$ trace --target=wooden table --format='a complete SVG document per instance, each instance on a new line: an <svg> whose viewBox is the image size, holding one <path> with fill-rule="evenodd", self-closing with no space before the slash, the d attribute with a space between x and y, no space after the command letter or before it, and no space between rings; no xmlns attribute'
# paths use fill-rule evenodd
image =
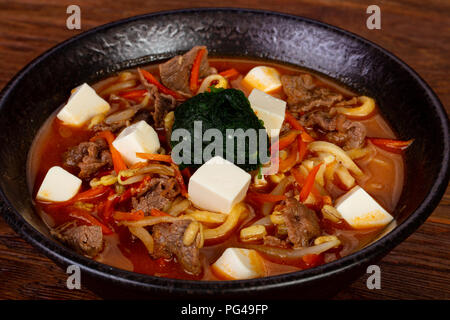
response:
<svg viewBox="0 0 450 320"><path fill-rule="evenodd" d="M189 1L173 0L169 1L141 0L108 1L104 0L14 0L0 0L0 87L4 86L21 68L41 53L62 41L81 32L105 23L135 15L164 10L191 7L224 6L276 10L320 20L351 31L371 40L394 53L417 71L433 88L449 112L450 104L450 81L448 76L450 64L450 2L446 0L431 0L364 1L352 0L339 1L325 0L277 0ZM366 277L362 277L337 295L335 299L429 299L450 298L450 188L435 211L423 226L381 261L382 279L382 290L370 290L366 288ZM87 289L69 291L65 286L67 275L53 263L24 241L0 218L0 298L7 299L99 299ZM82 31L66 29L66 6L76 3L81 9ZM367 30L366 25L366 7L372 3L381 7L381 30Z"/></svg>

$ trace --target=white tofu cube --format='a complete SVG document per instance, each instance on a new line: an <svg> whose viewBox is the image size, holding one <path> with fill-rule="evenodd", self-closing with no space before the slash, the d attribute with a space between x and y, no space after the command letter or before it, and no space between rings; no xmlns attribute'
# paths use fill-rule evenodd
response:
<svg viewBox="0 0 450 320"><path fill-rule="evenodd" d="M43 201L60 202L68 200L75 196L78 192L82 184L82 180L68 172L59 166L55 166L49 169L38 191L36 198L38 200Z"/></svg>
<svg viewBox="0 0 450 320"><path fill-rule="evenodd" d="M85 83L84 84L76 88L72 93L67 103L60 111L57 115L57 118L64 122L65 124L75 126L81 126L93 117L100 114L110 111L110 104L99 96L92 87Z"/></svg>
<svg viewBox="0 0 450 320"><path fill-rule="evenodd" d="M280 99L274 97L257 89L253 89L248 98L252 108L259 119L263 121L268 134L272 138L277 137L284 121L286 108L286 102Z"/></svg>
<svg viewBox="0 0 450 320"><path fill-rule="evenodd" d="M356 229L363 229L381 227L386 225L392 221L393 217L380 205L363 189L359 186L356 186L350 190L336 201L335 207L350 226Z"/></svg>
<svg viewBox="0 0 450 320"><path fill-rule="evenodd" d="M243 84L252 88L255 88L267 93L276 91L281 88L280 74L276 69L271 67L265 66L257 66L250 70L247 74L243 79Z"/></svg>
<svg viewBox="0 0 450 320"><path fill-rule="evenodd" d="M236 203L238 203L244 199L250 183L251 175L232 163L218 156L216 156L205 163L192 175L189 181L188 190L189 196L194 205L201 209L228 214Z"/></svg>
<svg viewBox="0 0 450 320"><path fill-rule="evenodd" d="M265 270L264 263L260 255L254 250L239 248L227 248L222 255L212 266L213 271L220 277L229 280L233 280L248 279L265 276Z"/></svg>
<svg viewBox="0 0 450 320"><path fill-rule="evenodd" d="M160 147L160 144L158 136L155 130L146 122L142 120L124 129L112 143L121 155L124 160L128 165L132 165L138 162L143 162L147 160L136 157L136 153L156 153Z"/></svg>

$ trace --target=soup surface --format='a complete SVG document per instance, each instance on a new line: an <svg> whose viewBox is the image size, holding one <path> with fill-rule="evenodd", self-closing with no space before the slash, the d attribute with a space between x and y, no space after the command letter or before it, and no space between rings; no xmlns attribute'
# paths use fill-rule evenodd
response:
<svg viewBox="0 0 450 320"><path fill-rule="evenodd" d="M221 280L242 279L274 275L314 267L343 257L374 241L387 227L395 224L392 215L403 188L404 160L401 152L411 141L399 141L379 112L374 100L354 93L330 80L298 68L262 61L222 58L208 58L206 47L196 47L184 55L163 63L125 71L94 84L74 89L69 101L46 122L35 139L29 155L28 180L38 212L56 239L80 253L106 264L135 272L164 277L203 280ZM177 163L171 152L176 144L171 135L173 129L191 125L179 116L191 112L194 120L200 107L217 107L218 100L223 108L242 100L242 112L252 111L245 118L259 117L266 129L273 125L258 107L259 101L265 101L270 119L279 119L278 134L271 133L271 157L278 165L277 171L266 175L262 169L268 165L259 163L254 170L236 163L230 166L232 179L200 179L206 164ZM227 210L217 204L222 200L232 206ZM199 192L212 201L197 200ZM276 114L276 107L285 106L285 110ZM229 183L229 195L221 191ZM86 119L81 123L71 123L80 117ZM105 105L103 111L91 112ZM51 173L56 166L62 171ZM77 108L86 108L77 115Z"/></svg>

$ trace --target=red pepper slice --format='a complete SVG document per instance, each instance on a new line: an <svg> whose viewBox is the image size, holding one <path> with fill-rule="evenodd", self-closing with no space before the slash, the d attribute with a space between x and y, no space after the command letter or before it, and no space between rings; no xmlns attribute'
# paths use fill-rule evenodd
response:
<svg viewBox="0 0 450 320"><path fill-rule="evenodd" d="M381 138L367 138L370 142L379 147L387 151L394 152L398 153L399 152L404 150L410 146L413 142L415 140L411 139L406 141L389 139Z"/></svg>
<svg viewBox="0 0 450 320"><path fill-rule="evenodd" d="M156 86L161 93L167 94L172 96L178 100L182 100L183 98L181 95L174 91L168 88L163 85L149 72L143 69L138 68L138 70L148 82Z"/></svg>
<svg viewBox="0 0 450 320"><path fill-rule="evenodd" d="M320 164L316 165L309 173L305 181L305 183L300 193L299 198L300 201L303 202L307 199L314 185L316 175L322 164L321 162Z"/></svg>

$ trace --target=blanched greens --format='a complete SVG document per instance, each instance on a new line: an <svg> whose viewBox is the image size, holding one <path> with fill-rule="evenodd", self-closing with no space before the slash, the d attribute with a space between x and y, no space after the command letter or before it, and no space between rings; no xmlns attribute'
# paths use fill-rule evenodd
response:
<svg viewBox="0 0 450 320"><path fill-rule="evenodd" d="M172 135L171 144L174 151L179 143L190 142L190 150L184 149L184 159L180 165L182 167L190 167L197 168L209 158L201 156L199 152L214 156L219 155L231 161L246 171L256 170L261 164L260 152L267 157L269 141L262 122L258 119L242 91L234 89L216 89L212 88L211 92L207 92L199 94L181 104L175 111L175 119L172 129L173 134L178 129L185 129L182 140L179 135ZM249 139L239 139L236 134L231 136L227 129L243 129L234 132L256 132L256 144ZM215 138L208 134L207 129L219 129L222 139ZM211 144L221 139L220 148L216 148L212 151ZM194 128L197 128L197 134L194 136ZM201 150L193 148L201 145ZM181 150L180 145L176 150Z"/></svg>

